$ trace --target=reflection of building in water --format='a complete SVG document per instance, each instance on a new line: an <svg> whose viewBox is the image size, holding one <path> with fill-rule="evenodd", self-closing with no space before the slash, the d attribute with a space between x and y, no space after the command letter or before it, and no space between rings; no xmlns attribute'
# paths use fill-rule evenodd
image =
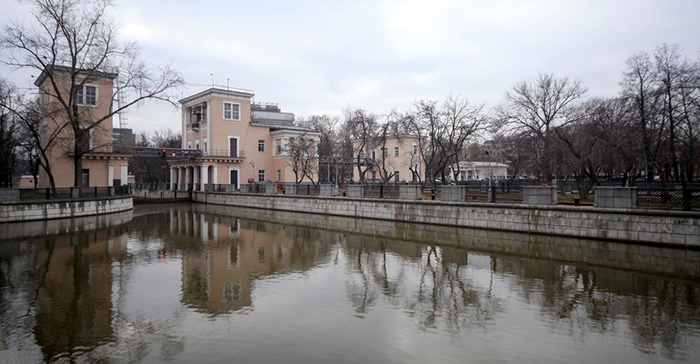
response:
<svg viewBox="0 0 700 364"><path fill-rule="evenodd" d="M126 255L121 236L115 236L114 230L102 230L47 238L38 246L37 257L37 271L36 324L34 331L37 343L41 346L45 360L49 360L59 353L69 353L94 347L113 335L112 320L112 289L113 285L112 266L113 258L118 260Z"/></svg>
<svg viewBox="0 0 700 364"><path fill-rule="evenodd" d="M331 246L320 241L318 232L310 229L300 229L269 223L249 221L231 217L183 211L172 211L170 224L173 235L184 237L199 239L202 245L195 249L182 250L182 300L187 305L213 314L217 314L252 306L252 280L257 277L291 269L306 270L319 263L330 251Z"/></svg>

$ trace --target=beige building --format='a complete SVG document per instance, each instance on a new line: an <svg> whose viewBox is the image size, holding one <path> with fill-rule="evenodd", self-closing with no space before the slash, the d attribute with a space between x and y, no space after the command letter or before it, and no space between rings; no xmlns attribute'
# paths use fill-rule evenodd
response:
<svg viewBox="0 0 700 364"><path fill-rule="evenodd" d="M47 69L37 78L35 85L39 87L39 105L42 116L41 127L42 143L48 143L54 133L58 135L48 149L48 156L56 186L57 188L74 186L74 167L73 158L74 136L65 111L61 108L58 94L67 100L72 85L68 67L53 67ZM89 151L82 158L82 166L80 186L86 187L123 185L127 183L129 154L113 153L112 134L112 119L99 124L89 132L89 140L84 140ZM82 120L86 120L85 127L90 125L90 120L95 120L111 113L113 100L113 83L117 75L112 73L91 72L90 76L78 74L75 84L80 84L74 96L77 100L78 112ZM39 187L50 187L50 182L46 172L41 168L39 175Z"/></svg>
<svg viewBox="0 0 700 364"><path fill-rule="evenodd" d="M357 161L358 153L362 161L360 166L363 170L367 168L364 179L368 182L381 182L383 173L388 181L396 183L403 182L417 182L424 171L424 164L419 152L419 141L417 137L413 136L397 136L387 138L385 142L378 139L374 139L366 142L363 149L361 140L353 140L353 181L359 181Z"/></svg>
<svg viewBox="0 0 700 364"><path fill-rule="evenodd" d="M210 88L180 100L182 111L182 148L198 150L202 151L200 156L190 159L170 160L172 189L187 190L191 184L194 190L203 190L205 185L216 184L224 184L233 185L235 189L240 188L241 184L260 182L295 182L294 163L290 155L291 146L302 140L308 143L313 151L320 141L320 134L309 129L294 125L294 114L282 112L276 105L264 105L252 103L254 93L249 90ZM314 159L315 168L311 171L312 179L317 180L318 160L316 154L307 157Z"/></svg>
<svg viewBox="0 0 700 364"><path fill-rule="evenodd" d="M507 179L507 173L508 165L494 162L484 162L476 161L470 162L464 161L450 167L449 175L452 181L463 181L489 179L500 180Z"/></svg>

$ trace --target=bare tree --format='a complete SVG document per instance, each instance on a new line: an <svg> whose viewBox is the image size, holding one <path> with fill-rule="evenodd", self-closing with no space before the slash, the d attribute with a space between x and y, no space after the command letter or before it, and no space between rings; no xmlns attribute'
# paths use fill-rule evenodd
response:
<svg viewBox="0 0 700 364"><path fill-rule="evenodd" d="M502 132L507 135L528 135L536 141L536 146L529 152L534 155L538 168L538 174L541 180L551 180L554 167L552 162L554 129L576 118L567 117L567 113L572 105L584 96L587 90L580 81L572 80L566 77L558 78L550 74L540 74L536 79L529 81L523 81L515 85L512 89L506 93L504 102L496 110L497 118Z"/></svg>
<svg viewBox="0 0 700 364"><path fill-rule="evenodd" d="M307 133L303 133L295 137L289 139L284 152L286 155L286 163L292 170L295 176L295 182L297 185L305 179L303 178L307 178L314 184L313 175L317 173L318 163L317 155L318 149L317 143Z"/></svg>
<svg viewBox="0 0 700 364"><path fill-rule="evenodd" d="M479 135L486 127L487 121L482 113L483 105L472 105L467 100L457 96L448 95L440 106L437 101L417 101L414 106L415 110L411 116L404 119L405 125L409 133L417 138L418 148L417 152L425 165L426 177L434 189L438 178L445 184L446 180L445 173L448 167L458 162L458 156L462 155L467 143Z"/></svg>
<svg viewBox="0 0 700 364"><path fill-rule="evenodd" d="M318 171L318 175L319 181L325 181L327 182L338 181L338 177L342 174L343 170L342 155L342 141L338 132L337 127L339 123L339 118L325 114L323 115L313 115L299 121L299 125L312 129L320 134L320 139L318 147L319 162Z"/></svg>
<svg viewBox="0 0 700 364"><path fill-rule="evenodd" d="M647 181L653 181L655 168L658 167L658 157L661 145L661 139L663 132L664 124L658 117L658 111L654 88L655 72L650 56L643 52L627 60L627 68L623 74L622 89L622 98L630 108L630 118L635 121L634 125L640 134L642 151L644 158L644 167Z"/></svg>
<svg viewBox="0 0 700 364"><path fill-rule="evenodd" d="M12 115L19 125L17 132L19 136L19 145L30 161L30 165L38 165L46 172L49 185L54 193L56 187L50 155L50 149L59 145L65 145L66 141L62 138L63 130L67 128L67 123L61 118L57 118L57 113L55 109L49 106L42 106L36 100L26 97L16 88L0 79L0 89L2 89L2 97L0 97L0 108ZM32 173L37 173L38 169L31 167ZM33 176L36 185L37 176Z"/></svg>
<svg viewBox="0 0 700 364"><path fill-rule="evenodd" d="M96 127L103 123L111 123L112 117L123 110L149 99L165 100L173 103L169 92L183 84L181 76L168 64L155 71L140 59L137 45L132 42L120 43L117 38L117 27L107 14L112 2L108 0L91 0L78 2L69 0L30 0L34 24L28 26L18 23L12 23L5 27L0 44L6 50L5 63L13 67L35 69L45 76L47 86L42 91L52 104L57 106L72 132L72 149L74 165L74 186L80 185L83 155L90 151L85 142ZM118 78L107 108L93 108L79 107L82 89L87 83L102 79L115 77L118 72ZM117 96L122 97L117 104Z"/></svg>
<svg viewBox="0 0 700 364"><path fill-rule="evenodd" d="M343 128L347 130L353 142L353 154L354 164L357 169L360 183L365 183L365 173L374 166L374 161L370 158L370 148L376 135L377 125L377 116L363 109L357 109L349 108L345 110L345 119Z"/></svg>
<svg viewBox="0 0 700 364"><path fill-rule="evenodd" d="M0 114L0 187L8 187L12 186L13 176L16 164L16 150L19 145L19 141L17 134L19 126L15 116L3 106L7 103L6 99L11 98L9 90L6 90L6 86L3 81L0 85Z"/></svg>
<svg viewBox="0 0 700 364"><path fill-rule="evenodd" d="M164 183L169 181L170 175L168 164L165 158L142 158L130 158L129 164L136 181L140 183ZM155 131L151 137L146 132L142 132L137 135L136 145L144 147L173 148L179 148L181 145L181 136L179 132L175 132L168 128Z"/></svg>

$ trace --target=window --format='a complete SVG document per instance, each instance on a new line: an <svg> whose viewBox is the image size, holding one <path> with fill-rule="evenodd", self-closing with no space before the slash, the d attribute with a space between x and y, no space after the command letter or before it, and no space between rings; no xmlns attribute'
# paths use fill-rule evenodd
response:
<svg viewBox="0 0 700 364"><path fill-rule="evenodd" d="M258 143L258 151L261 152L265 152L265 140L259 140Z"/></svg>
<svg viewBox="0 0 700 364"><path fill-rule="evenodd" d="M373 170L371 174L372 178L372 181L375 181L376 179L376 172L374 171Z"/></svg>
<svg viewBox="0 0 700 364"><path fill-rule="evenodd" d="M363 150L362 149L359 153L359 157L360 159L364 159L365 158L365 154Z"/></svg>
<svg viewBox="0 0 700 364"><path fill-rule="evenodd" d="M388 156L388 149L386 148L382 148L382 156L385 160Z"/></svg>
<svg viewBox="0 0 700 364"><path fill-rule="evenodd" d="M93 85L84 85L78 87L77 92L77 104L87 106L97 106L97 86Z"/></svg>
<svg viewBox="0 0 700 364"><path fill-rule="evenodd" d="M394 157L399 157L399 147L395 147L394 150Z"/></svg>
<svg viewBox="0 0 700 364"><path fill-rule="evenodd" d="M259 259L260 262L264 262L265 260L265 249L264 247L260 247L258 251Z"/></svg>
<svg viewBox="0 0 700 364"><path fill-rule="evenodd" d="M281 170L277 170L277 181L281 181Z"/></svg>
<svg viewBox="0 0 700 364"><path fill-rule="evenodd" d="M399 171L396 171L394 176L394 180L396 183L400 182Z"/></svg>
<svg viewBox="0 0 700 364"><path fill-rule="evenodd" d="M418 145L414 143L413 146L413 155L416 156L418 155Z"/></svg>
<svg viewBox="0 0 700 364"><path fill-rule="evenodd" d="M371 159L374 160L376 159L376 151L374 150L372 150L371 155Z"/></svg>
<svg viewBox="0 0 700 364"><path fill-rule="evenodd" d="M238 301L240 298L241 289L240 285L236 284L232 282L225 282L223 289L222 302L226 303L229 302Z"/></svg>
<svg viewBox="0 0 700 364"><path fill-rule="evenodd" d="M266 170L259 170L258 173L258 181L260 182L264 182L266 180L265 171Z"/></svg>
<svg viewBox="0 0 700 364"><path fill-rule="evenodd" d="M89 173L89 169L82 169L81 174L81 186L84 187L88 187L90 186L89 179L90 175Z"/></svg>
<svg viewBox="0 0 700 364"><path fill-rule="evenodd" d="M224 108L224 117L222 117L226 120L240 120L240 104L228 102L224 102L223 104Z"/></svg>
<svg viewBox="0 0 700 364"><path fill-rule="evenodd" d="M81 141L82 145L81 146L84 152L88 152L93 151L94 146L93 143L93 133L94 129L90 129L85 133L84 131ZM87 128L87 126L80 126L83 130Z"/></svg>
<svg viewBox="0 0 700 364"><path fill-rule="evenodd" d="M192 149L191 146L191 142L188 141L187 144L187 149Z"/></svg>

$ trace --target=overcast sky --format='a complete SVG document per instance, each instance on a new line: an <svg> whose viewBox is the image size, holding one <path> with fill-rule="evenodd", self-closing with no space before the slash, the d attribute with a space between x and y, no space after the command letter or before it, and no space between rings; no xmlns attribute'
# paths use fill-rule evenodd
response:
<svg viewBox="0 0 700 364"><path fill-rule="evenodd" d="M589 96L612 96L617 94L619 81L627 58L642 51L650 51L665 42L678 44L688 58L698 59L700 54L700 1L695 0L511 1L422 0L284 1L250 0L246 1L116 0L111 14L121 25L121 39L138 41L144 58L155 64L170 62L183 74L188 86L182 95L198 91L213 83L255 90L255 101L278 103L282 109L300 116L323 113L340 114L348 106L365 108L380 114L394 109L405 110L417 99L441 99L449 93L465 96L473 103L486 103L487 110L499 103L505 91L519 81L532 78L543 72L580 79L589 89ZM149 131L168 127L179 130L179 112L168 106L151 103L129 112L129 126L138 131ZM0 19L4 25L10 20L29 20L26 6L13 0L0 0L4 14ZM0 74L24 88L31 84L30 72L13 72L1 65Z"/></svg>

